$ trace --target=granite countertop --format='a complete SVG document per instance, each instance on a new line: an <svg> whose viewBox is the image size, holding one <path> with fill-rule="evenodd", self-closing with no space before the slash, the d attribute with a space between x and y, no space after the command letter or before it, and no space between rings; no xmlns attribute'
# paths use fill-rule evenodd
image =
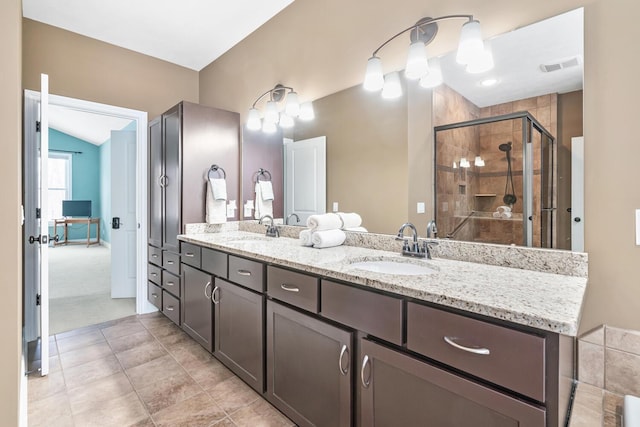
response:
<svg viewBox="0 0 640 427"><path fill-rule="evenodd" d="M267 238L260 234L243 231L179 235L180 240L282 266L300 270L325 277L353 283L523 325L576 337L587 278L438 258L426 260L403 257L399 253L346 245L330 248L318 249L301 246L299 240L285 237ZM397 275L371 272L353 267L354 262L383 259L430 267L435 272L425 275Z"/></svg>

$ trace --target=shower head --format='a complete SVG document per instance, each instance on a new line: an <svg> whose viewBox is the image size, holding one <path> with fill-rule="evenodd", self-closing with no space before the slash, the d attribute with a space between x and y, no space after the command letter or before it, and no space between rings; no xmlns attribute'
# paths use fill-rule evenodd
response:
<svg viewBox="0 0 640 427"><path fill-rule="evenodd" d="M512 147L512 142L507 142L509 143L504 143L499 145L499 147L498 147L500 151L507 152L511 151Z"/></svg>

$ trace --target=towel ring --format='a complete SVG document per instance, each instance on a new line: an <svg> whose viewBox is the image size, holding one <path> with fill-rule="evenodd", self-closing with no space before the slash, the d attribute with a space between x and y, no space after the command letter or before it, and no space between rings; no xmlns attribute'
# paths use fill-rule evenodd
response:
<svg viewBox="0 0 640 427"><path fill-rule="evenodd" d="M264 180L269 181L273 180L272 179L272 177L269 171L265 170L267 169L260 168L256 173L257 174L256 178L256 182L257 184L260 180L260 178L261 176L265 178ZM267 177L268 175L268 179Z"/></svg>
<svg viewBox="0 0 640 427"><path fill-rule="evenodd" d="M217 172L219 177L221 175L223 179L226 179L226 174L225 170L221 167L215 164L213 165L212 165L208 172L208 177L209 179L213 178L212 176L212 172Z"/></svg>

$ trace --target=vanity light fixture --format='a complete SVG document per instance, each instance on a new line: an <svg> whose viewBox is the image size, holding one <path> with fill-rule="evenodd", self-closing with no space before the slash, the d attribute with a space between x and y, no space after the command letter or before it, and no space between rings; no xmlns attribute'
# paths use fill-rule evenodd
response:
<svg viewBox="0 0 640 427"><path fill-rule="evenodd" d="M481 157L482 156L476 156L474 161L474 165L477 167L481 167L485 166L485 162L484 161Z"/></svg>
<svg viewBox="0 0 640 427"><path fill-rule="evenodd" d="M470 168L470 163L466 158L462 157L460 160L459 164L461 168Z"/></svg>
<svg viewBox="0 0 640 427"><path fill-rule="evenodd" d="M297 93L290 87L278 84L275 87L263 93L257 98L248 112L247 121L247 129L256 131L261 129L266 133L275 133L278 125L282 128L290 128L294 126L296 118L304 121L313 120L315 116L311 102L300 103ZM263 115L257 107L257 105L260 101L268 95L268 101L265 103Z"/></svg>
<svg viewBox="0 0 640 427"><path fill-rule="evenodd" d="M443 82L438 58L428 59L426 46L432 42L438 31L438 22L453 19L467 19L466 23L462 25L456 59L459 64L464 65L468 73L480 73L493 69L493 57L490 47L483 42L479 21L475 20L472 15L448 15L436 18L426 17L421 19L411 26L394 35L379 46L368 60L363 87L369 91L377 91L382 90L383 97L389 99L391 92L396 97L403 93L398 94L398 75L397 70L384 76L381 61L377 54L386 45L401 35L410 31L410 45L404 74L406 78L414 80L420 79L420 86L427 88L434 88ZM386 89L389 85L393 89Z"/></svg>

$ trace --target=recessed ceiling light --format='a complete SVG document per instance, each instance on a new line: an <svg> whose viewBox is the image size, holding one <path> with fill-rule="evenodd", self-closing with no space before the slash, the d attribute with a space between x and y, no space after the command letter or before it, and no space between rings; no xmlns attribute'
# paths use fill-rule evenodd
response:
<svg viewBox="0 0 640 427"><path fill-rule="evenodd" d="M484 87L490 87L495 85L500 81L496 78L487 78L481 81L480 80L480 85Z"/></svg>

